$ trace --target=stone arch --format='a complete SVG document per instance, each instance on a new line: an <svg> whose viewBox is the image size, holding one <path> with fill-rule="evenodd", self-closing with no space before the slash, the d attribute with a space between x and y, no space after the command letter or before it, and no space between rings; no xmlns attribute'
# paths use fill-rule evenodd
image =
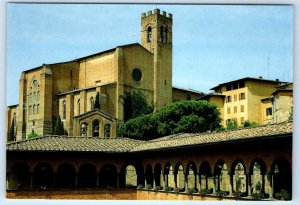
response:
<svg viewBox="0 0 300 205"><path fill-rule="evenodd" d="M246 167L242 160L238 160L240 159L236 160L232 163L231 170L232 183L231 183L233 187L233 191L236 192L243 192L241 193L247 192L248 188L247 186L248 186L246 173Z"/></svg>
<svg viewBox="0 0 300 205"><path fill-rule="evenodd" d="M80 134L81 136L85 136L86 138L88 131L88 123L85 122L81 124L80 130Z"/></svg>
<svg viewBox="0 0 300 205"><path fill-rule="evenodd" d="M266 175L267 171L265 162L261 159L259 158L255 159L254 159L251 164L249 170L249 183L251 191L251 193L261 193L259 192L265 193L265 187ZM259 185L260 183L261 187L259 189Z"/></svg>
<svg viewBox="0 0 300 205"><path fill-rule="evenodd" d="M54 175L53 168L47 163L43 162L38 164L37 164L34 169L33 176L33 187L36 188L46 189L47 188L52 188L54 185Z"/></svg>
<svg viewBox="0 0 300 205"><path fill-rule="evenodd" d="M189 189L193 189L197 187L197 176L196 178L197 172L197 168L194 162L193 161L189 161L191 162L188 162L186 169L186 174L185 172L186 176L187 180L186 179L187 183L187 188Z"/></svg>
<svg viewBox="0 0 300 205"><path fill-rule="evenodd" d="M229 193L230 189L231 191L230 177L228 171L228 167L224 160L220 160L216 162L214 169L214 173L216 182L215 181L216 187L216 189L221 191L225 191Z"/></svg>
<svg viewBox="0 0 300 205"><path fill-rule="evenodd" d="M271 174L273 178L273 182L272 184L273 188L273 192L274 194L279 193L283 190L286 190L291 196L292 192L292 173L290 163L286 159L282 157L277 157L273 162L271 168Z"/></svg>
<svg viewBox="0 0 300 205"><path fill-rule="evenodd" d="M85 163L80 166L78 174L78 187L85 188L93 188L97 187L97 172L96 168L93 164L87 163Z"/></svg>
<svg viewBox="0 0 300 205"><path fill-rule="evenodd" d="M30 188L30 170L29 166L25 163L17 163L12 166L11 171L9 175L8 188L13 190L17 190L26 189Z"/></svg>
<svg viewBox="0 0 300 205"><path fill-rule="evenodd" d="M214 183L213 183L211 167L208 161L203 161L200 166L199 172L200 180L200 186L201 190L205 189L209 190L208 189L212 188Z"/></svg>
<svg viewBox="0 0 300 205"><path fill-rule="evenodd" d="M111 164L106 164L101 167L99 179L100 179L99 184L101 188L116 188L118 185L118 174L117 170L115 166Z"/></svg>
<svg viewBox="0 0 300 205"><path fill-rule="evenodd" d="M185 187L185 183L184 185L185 179L184 167L183 164L180 162L176 163L176 164L174 168L175 184L178 189L179 187L179 190L183 191Z"/></svg>
<svg viewBox="0 0 300 205"><path fill-rule="evenodd" d="M56 178L56 187L61 188L71 188L75 187L76 183L75 185L76 177L76 173L75 169L72 164L66 163L62 163L64 164L59 165L57 169Z"/></svg>
<svg viewBox="0 0 300 205"><path fill-rule="evenodd" d="M92 122L92 136L95 137L99 137L100 129L100 121L98 119L94 119Z"/></svg>
<svg viewBox="0 0 300 205"><path fill-rule="evenodd" d="M145 175L146 185L151 185L153 188L154 183L153 185L154 176L151 164L147 164L146 167L145 171Z"/></svg>

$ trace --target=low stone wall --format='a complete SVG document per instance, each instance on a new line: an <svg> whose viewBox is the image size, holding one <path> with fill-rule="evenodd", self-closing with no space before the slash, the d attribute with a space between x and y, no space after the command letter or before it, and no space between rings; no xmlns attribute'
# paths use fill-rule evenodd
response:
<svg viewBox="0 0 300 205"><path fill-rule="evenodd" d="M14 191L7 191L6 197L10 199L68 199L85 200L89 199L90 200L133 200L137 199L137 191L134 189L122 189L108 190L96 189L90 190L86 189L88 190L32 190L24 191L26 190Z"/></svg>
<svg viewBox="0 0 300 205"><path fill-rule="evenodd" d="M207 196L201 196L197 194L178 193L161 191L153 191L130 189L115 189L111 190L99 189L83 189L81 190L78 189L74 190L29 190L7 191L6 197L10 199L64 199L87 200L199 200L197 201L203 200L207 201L212 200L216 201L217 200L232 201L237 199L233 197L217 198L219 197L206 195ZM248 198L241 198L240 200L252 200L254 199Z"/></svg>
<svg viewBox="0 0 300 205"><path fill-rule="evenodd" d="M190 195L186 193L176 193L172 192L156 191L150 191L138 190L137 193L137 200L206 200L214 200L212 201L221 200L229 200L231 201L236 199L230 198L225 198L219 199L215 196L201 196L198 194L194 194Z"/></svg>

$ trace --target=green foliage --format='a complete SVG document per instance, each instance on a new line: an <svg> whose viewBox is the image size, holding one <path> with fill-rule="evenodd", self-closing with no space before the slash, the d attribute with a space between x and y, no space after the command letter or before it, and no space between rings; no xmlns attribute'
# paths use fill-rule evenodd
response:
<svg viewBox="0 0 300 205"><path fill-rule="evenodd" d="M133 93L128 92L124 92L124 95L120 96L123 98L124 110L124 121L126 122L131 119L135 118L139 116L149 114L153 112L153 107L148 105L146 98L143 93L142 93L138 91L134 91Z"/></svg>
<svg viewBox="0 0 300 205"><path fill-rule="evenodd" d="M230 121L228 124L226 129L228 130L232 130L237 129L237 125L234 121Z"/></svg>
<svg viewBox="0 0 300 205"><path fill-rule="evenodd" d="M281 193L277 193L274 195L274 199L275 198L279 200L291 200L291 195L285 190L283 189L279 192Z"/></svg>
<svg viewBox="0 0 300 205"><path fill-rule="evenodd" d="M13 118L12 121L9 134L8 141L14 141L15 139L15 132L14 128L15 126L15 121Z"/></svg>
<svg viewBox="0 0 300 205"><path fill-rule="evenodd" d="M100 95L98 91L95 98L94 108L100 109Z"/></svg>
<svg viewBox="0 0 300 205"><path fill-rule="evenodd" d="M192 100L190 101L186 101L176 102L168 105L164 107L158 112L146 115L141 116L130 120L120 126L119 131L119 136L140 139L148 140L172 134L183 132L195 133L200 132L204 132L210 130L214 130L220 127L219 123L221 120L219 116L219 112L214 105L206 101L196 101Z"/></svg>
<svg viewBox="0 0 300 205"><path fill-rule="evenodd" d="M247 120L243 123L243 127L245 127L243 128L250 127L257 125L257 123L255 122L251 122Z"/></svg>
<svg viewBox="0 0 300 205"><path fill-rule="evenodd" d="M33 138L38 137L38 133L37 133L33 131L26 137L29 139Z"/></svg>
<svg viewBox="0 0 300 205"><path fill-rule="evenodd" d="M61 120L60 116L58 116L58 119L57 117L56 122L53 134L56 135L63 135L65 134L64 130L64 126L62 121Z"/></svg>

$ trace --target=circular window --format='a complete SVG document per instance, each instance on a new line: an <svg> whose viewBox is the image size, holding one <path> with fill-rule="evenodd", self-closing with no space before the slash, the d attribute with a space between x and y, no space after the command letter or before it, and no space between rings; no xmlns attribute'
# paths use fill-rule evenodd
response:
<svg viewBox="0 0 300 205"><path fill-rule="evenodd" d="M132 76L134 80L138 82L139 81L141 80L142 76L142 71L141 73L140 69L136 68L132 71Z"/></svg>

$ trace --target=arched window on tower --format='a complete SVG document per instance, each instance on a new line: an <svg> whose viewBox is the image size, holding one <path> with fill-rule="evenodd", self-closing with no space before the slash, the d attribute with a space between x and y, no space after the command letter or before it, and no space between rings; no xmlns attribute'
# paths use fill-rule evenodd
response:
<svg viewBox="0 0 300 205"><path fill-rule="evenodd" d="M149 26L147 30L147 41L150 42L152 41L152 28Z"/></svg>
<svg viewBox="0 0 300 205"><path fill-rule="evenodd" d="M160 42L165 43L167 43L168 39L168 30L166 26L161 26L160 29Z"/></svg>
<svg viewBox="0 0 300 205"><path fill-rule="evenodd" d="M29 109L29 115L32 115L32 106L30 104Z"/></svg>
<svg viewBox="0 0 300 205"><path fill-rule="evenodd" d="M63 104L63 119L66 119L66 101L64 99Z"/></svg>
<svg viewBox="0 0 300 205"><path fill-rule="evenodd" d="M37 114L39 114L40 105L38 103L37 106Z"/></svg>

